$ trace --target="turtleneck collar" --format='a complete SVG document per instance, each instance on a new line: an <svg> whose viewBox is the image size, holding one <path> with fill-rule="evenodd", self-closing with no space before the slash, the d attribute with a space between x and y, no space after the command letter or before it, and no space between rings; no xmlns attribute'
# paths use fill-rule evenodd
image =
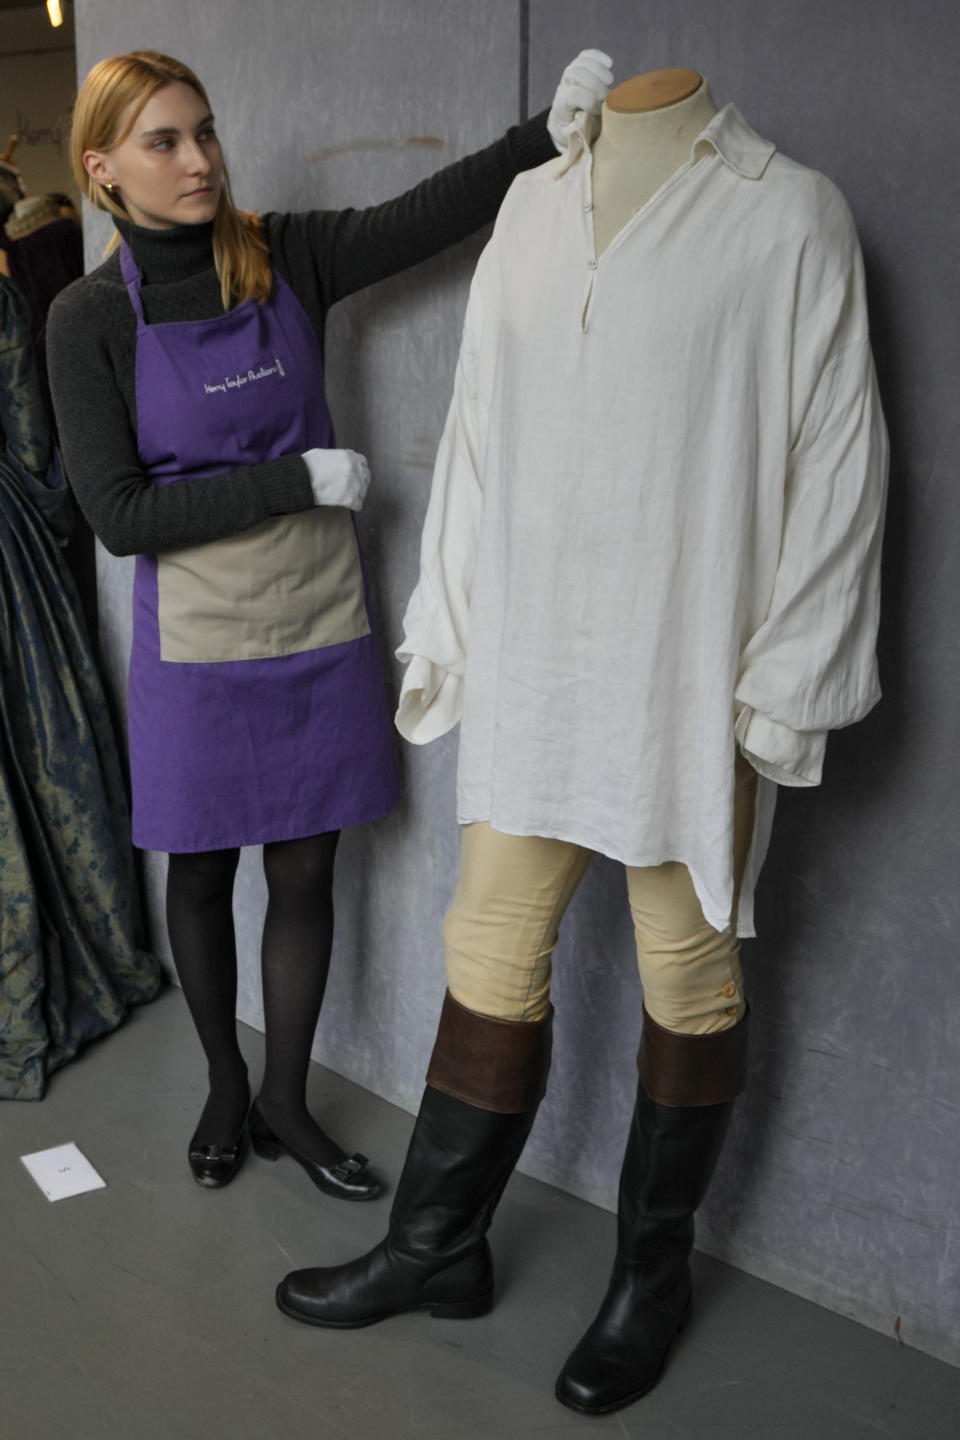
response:
<svg viewBox="0 0 960 1440"><path fill-rule="evenodd" d="M128 220L115 218L116 228L131 250L143 277L145 283L164 283L188 278L210 268L213 263L212 239L213 221L195 225L179 225L164 229L141 228Z"/></svg>

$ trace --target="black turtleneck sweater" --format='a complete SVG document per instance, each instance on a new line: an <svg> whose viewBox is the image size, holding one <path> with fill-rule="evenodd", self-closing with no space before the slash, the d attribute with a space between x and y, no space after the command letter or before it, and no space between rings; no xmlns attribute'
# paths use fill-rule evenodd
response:
<svg viewBox="0 0 960 1440"><path fill-rule="evenodd" d="M314 502L307 466L299 454L171 485L153 486L141 465L137 445L135 385L136 323L115 251L102 265L61 292L50 309L46 340L50 380L67 477L93 530L113 554L152 553L211 541L241 532L272 516L311 508ZM297 296L322 343L326 313L337 300L433 255L492 220L514 175L554 157L543 114L509 131L490 147L442 170L399 197L368 209L265 215L264 222L272 266ZM223 313L219 280L212 261L212 224L151 230L117 222L140 268L145 319L149 323L203 320Z"/></svg>

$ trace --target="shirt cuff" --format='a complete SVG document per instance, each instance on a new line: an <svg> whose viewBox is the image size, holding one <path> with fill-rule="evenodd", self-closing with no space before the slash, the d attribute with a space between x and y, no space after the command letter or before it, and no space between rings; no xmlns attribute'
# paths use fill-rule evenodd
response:
<svg viewBox="0 0 960 1440"><path fill-rule="evenodd" d="M395 723L400 734L412 744L426 744L451 730L459 721L462 713L463 679L437 666L427 658L415 655L410 660L403 679Z"/></svg>
<svg viewBox="0 0 960 1440"><path fill-rule="evenodd" d="M795 787L817 786L820 782L827 738L826 731L796 731L757 712L749 706L744 706L737 716L734 733L743 755L760 775L781 785Z"/></svg>

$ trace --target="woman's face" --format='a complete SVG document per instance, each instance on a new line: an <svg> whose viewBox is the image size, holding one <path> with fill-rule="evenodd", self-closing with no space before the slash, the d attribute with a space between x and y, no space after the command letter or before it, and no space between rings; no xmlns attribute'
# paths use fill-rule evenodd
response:
<svg viewBox="0 0 960 1440"><path fill-rule="evenodd" d="M157 90L145 104L125 141L106 151L85 151L84 163L91 176L101 184L113 184L132 221L141 227L161 229L180 224L197 224L214 219L222 183L222 154L212 117L203 100L191 86L177 80ZM122 134L127 122L125 115L119 128Z"/></svg>

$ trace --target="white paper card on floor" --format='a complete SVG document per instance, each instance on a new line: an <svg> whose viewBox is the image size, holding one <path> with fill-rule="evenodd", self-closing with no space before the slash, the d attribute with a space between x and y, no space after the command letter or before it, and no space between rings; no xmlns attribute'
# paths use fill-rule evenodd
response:
<svg viewBox="0 0 960 1440"><path fill-rule="evenodd" d="M20 1157L23 1164L49 1201L55 1201L105 1187L106 1183L74 1143L68 1143Z"/></svg>

